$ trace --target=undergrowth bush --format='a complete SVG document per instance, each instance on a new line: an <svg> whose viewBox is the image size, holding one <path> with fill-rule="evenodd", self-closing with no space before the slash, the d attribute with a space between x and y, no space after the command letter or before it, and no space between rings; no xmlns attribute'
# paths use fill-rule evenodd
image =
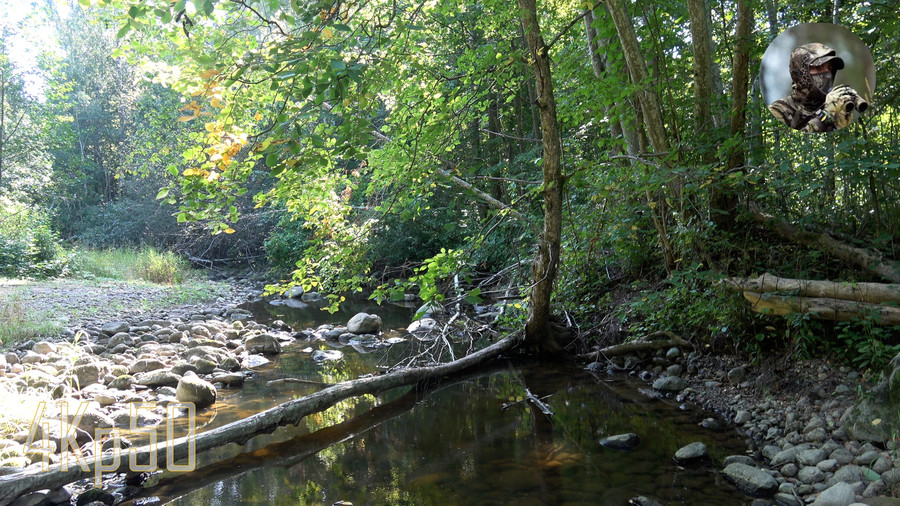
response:
<svg viewBox="0 0 900 506"><path fill-rule="evenodd" d="M125 249L111 249L99 250L81 249L76 251L72 259L73 269L77 275L86 278L102 278L127 281L140 280L163 284L179 284L194 275L189 262L185 259L170 251L160 251L151 247L145 247L139 250Z"/></svg>
<svg viewBox="0 0 900 506"><path fill-rule="evenodd" d="M11 277L50 277L62 275L67 272L69 257L59 243L59 238L52 229L48 217L39 209L19 204L0 201L0 276Z"/></svg>

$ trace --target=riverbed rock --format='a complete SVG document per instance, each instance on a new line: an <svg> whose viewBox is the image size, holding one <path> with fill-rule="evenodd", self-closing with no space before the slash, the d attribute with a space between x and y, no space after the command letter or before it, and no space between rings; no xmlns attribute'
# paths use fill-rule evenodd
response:
<svg viewBox="0 0 900 506"><path fill-rule="evenodd" d="M150 387L171 386L176 386L181 378L180 376L165 370L156 370L144 374L134 381L136 384Z"/></svg>
<svg viewBox="0 0 900 506"><path fill-rule="evenodd" d="M241 367L248 369L262 366L270 363L270 360L260 355L249 355L243 359L241 363Z"/></svg>
<svg viewBox="0 0 900 506"><path fill-rule="evenodd" d="M424 317L411 323L407 328L408 332L416 334L421 334L429 332L433 330L437 324L436 320L428 317Z"/></svg>
<svg viewBox="0 0 900 506"><path fill-rule="evenodd" d="M258 334L248 338L245 342L246 350L251 353L273 354L277 354L281 352L281 346L278 340L270 334Z"/></svg>
<svg viewBox="0 0 900 506"><path fill-rule="evenodd" d="M77 385L82 388L93 383L97 383L99 380L101 369L97 364L93 363L79 365L74 367L73 373L77 381Z"/></svg>
<svg viewBox="0 0 900 506"><path fill-rule="evenodd" d="M45 355L56 352L58 347L53 343L46 341L39 341L32 347L32 351L38 354Z"/></svg>
<svg viewBox="0 0 900 506"><path fill-rule="evenodd" d="M701 442L693 442L677 450L674 456L675 461L679 464L684 465L692 464L704 460L708 458L708 451L706 445Z"/></svg>
<svg viewBox="0 0 900 506"><path fill-rule="evenodd" d="M121 390L126 390L132 387L133 381L133 376L126 374L117 377L108 384L109 388Z"/></svg>
<svg viewBox="0 0 900 506"><path fill-rule="evenodd" d="M668 376L666 377L658 378L653 384L653 388L658 391L665 393L677 393L684 389L688 386L685 380L677 376Z"/></svg>
<svg viewBox="0 0 900 506"><path fill-rule="evenodd" d="M227 386L239 386L244 384L245 377L242 373L228 372L226 373L215 373L211 379L213 383L221 383Z"/></svg>
<svg viewBox="0 0 900 506"><path fill-rule="evenodd" d="M778 482L769 474L763 470L756 467L740 463L732 463L726 467L723 471L724 476L743 492L753 496L766 497L772 496L778 489Z"/></svg>
<svg viewBox="0 0 900 506"><path fill-rule="evenodd" d="M625 451L631 451L636 448L640 441L638 436L633 433L628 433L624 434L614 435L602 439L598 442L603 446L614 450Z"/></svg>
<svg viewBox="0 0 900 506"><path fill-rule="evenodd" d="M315 350L312 355L312 359L317 362L328 361L334 361L339 360L343 357L343 353L337 350Z"/></svg>
<svg viewBox="0 0 900 506"><path fill-rule="evenodd" d="M812 504L814 506L848 506L855 502L855 492L852 486L848 483L840 482L823 491L819 496Z"/></svg>
<svg viewBox="0 0 900 506"><path fill-rule="evenodd" d="M122 321L112 321L114 322L109 322L103 325L100 330L104 334L111 336L121 332L129 332L129 323Z"/></svg>
<svg viewBox="0 0 900 506"><path fill-rule="evenodd" d="M302 286L297 285L290 288L284 293L284 298L300 298L305 292Z"/></svg>
<svg viewBox="0 0 900 506"><path fill-rule="evenodd" d="M187 371L178 382L175 395L176 399L181 402L193 402L197 408L203 408L214 404L216 400L216 389L211 383L200 378L192 371Z"/></svg>
<svg viewBox="0 0 900 506"><path fill-rule="evenodd" d="M382 319L377 315L360 312L353 316L348 323L347 326L348 331L354 334L376 334L381 330L382 324Z"/></svg>
<svg viewBox="0 0 900 506"><path fill-rule="evenodd" d="M140 359L133 363L129 368L129 373L133 375L140 373L153 371L166 368L166 364L158 359L148 358Z"/></svg>

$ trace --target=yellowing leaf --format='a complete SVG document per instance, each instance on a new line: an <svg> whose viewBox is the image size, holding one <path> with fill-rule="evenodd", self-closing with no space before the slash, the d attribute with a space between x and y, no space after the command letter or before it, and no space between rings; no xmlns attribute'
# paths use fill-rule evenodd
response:
<svg viewBox="0 0 900 506"><path fill-rule="evenodd" d="M254 116L254 120L259 121L262 119L262 114L259 112L257 112Z"/></svg>
<svg viewBox="0 0 900 506"><path fill-rule="evenodd" d="M215 69L209 69L200 73L199 76L204 79L208 79L219 74L221 72Z"/></svg>
<svg viewBox="0 0 900 506"><path fill-rule="evenodd" d="M198 116L182 116L177 119L177 121L182 122L190 121L196 118Z"/></svg>
<svg viewBox="0 0 900 506"><path fill-rule="evenodd" d="M224 230L224 232L227 234L232 234L236 232L234 228L229 227Z"/></svg>
<svg viewBox="0 0 900 506"><path fill-rule="evenodd" d="M333 36L333 30L327 27L322 29L322 34L325 39L331 39Z"/></svg>
<svg viewBox="0 0 900 506"><path fill-rule="evenodd" d="M212 182L216 180L221 176L218 172L213 171L211 171L207 177L207 181Z"/></svg>
<svg viewBox="0 0 900 506"><path fill-rule="evenodd" d="M188 177L193 176L198 174L198 170L194 168L187 168L183 173L184 176Z"/></svg>
<svg viewBox="0 0 900 506"><path fill-rule="evenodd" d="M223 108L225 107L224 103L223 105L219 99L220 98L213 98L210 102L210 106L218 108Z"/></svg>

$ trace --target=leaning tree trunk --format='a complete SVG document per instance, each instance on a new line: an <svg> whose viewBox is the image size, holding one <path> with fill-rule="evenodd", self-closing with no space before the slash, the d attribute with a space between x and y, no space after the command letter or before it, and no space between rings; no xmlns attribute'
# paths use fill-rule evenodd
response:
<svg viewBox="0 0 900 506"><path fill-rule="evenodd" d="M544 208L544 224L533 265L533 285L529 318L526 324L525 344L531 349L546 352L558 352L562 348L556 343L550 324L551 297L560 261L560 246L562 215L562 189L564 182L561 169L561 149L550 67L549 48L542 38L538 21L535 0L518 0L521 19L530 53L530 60L536 79L536 102L539 110L543 153L542 157Z"/></svg>
<svg viewBox="0 0 900 506"><path fill-rule="evenodd" d="M628 71L634 84L640 87L637 94L644 123L653 151L659 154L668 154L669 147L658 96L652 87L648 83L647 69L632 21L628 15L621 0L609 0L606 5L618 33ZM675 256L669 241L666 222L667 206L665 198L655 198L648 193L646 198L657 233L667 273L671 273L675 266ZM663 171L667 165L663 160ZM680 188L675 192L680 195Z"/></svg>

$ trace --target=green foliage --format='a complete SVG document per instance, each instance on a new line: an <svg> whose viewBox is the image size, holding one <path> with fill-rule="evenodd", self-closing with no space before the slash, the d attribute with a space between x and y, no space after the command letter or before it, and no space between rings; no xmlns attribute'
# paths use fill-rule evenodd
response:
<svg viewBox="0 0 900 506"><path fill-rule="evenodd" d="M715 285L719 275L714 272L701 269L699 264L694 264L687 270L672 273L661 288L642 290L636 298L620 307L616 313L630 333L637 336L642 336L658 331L670 331L683 336L695 338L703 342L714 336L724 335L728 336L741 335L743 319L739 305L719 287Z"/></svg>
<svg viewBox="0 0 900 506"><path fill-rule="evenodd" d="M845 356L849 356L853 365L863 370L882 371L900 351L900 326L890 327L879 326L870 318L865 318L859 321L841 322L837 324L837 339L843 344L842 348L848 352Z"/></svg>
<svg viewBox="0 0 900 506"><path fill-rule="evenodd" d="M266 257L273 270L280 272L290 273L297 267L296 263L308 246L308 241L310 232L301 220L293 220L287 215L283 215L269 235L264 244Z"/></svg>
<svg viewBox="0 0 900 506"><path fill-rule="evenodd" d="M0 276L13 277L51 277L66 274L69 261L68 256L60 245L57 235L51 228L47 215L37 209L18 204L0 201Z"/></svg>

